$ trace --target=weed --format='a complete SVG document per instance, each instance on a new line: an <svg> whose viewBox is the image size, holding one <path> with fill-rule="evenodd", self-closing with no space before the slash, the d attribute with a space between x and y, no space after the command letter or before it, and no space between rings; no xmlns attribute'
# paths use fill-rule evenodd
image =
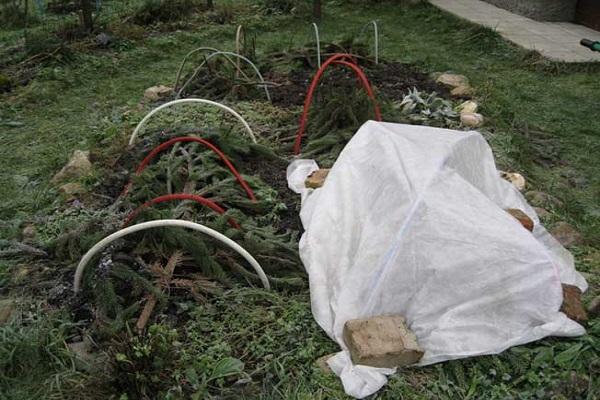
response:
<svg viewBox="0 0 600 400"><path fill-rule="evenodd" d="M34 304L22 304L13 319L7 324L0 327L0 394L4 398L16 399L45 398L49 399L76 398L101 398L104 392L102 386L97 386L91 391L92 378L86 374L76 370L74 364L74 356L67 347L66 341L73 333L77 325L71 322L64 312L49 312Z"/></svg>

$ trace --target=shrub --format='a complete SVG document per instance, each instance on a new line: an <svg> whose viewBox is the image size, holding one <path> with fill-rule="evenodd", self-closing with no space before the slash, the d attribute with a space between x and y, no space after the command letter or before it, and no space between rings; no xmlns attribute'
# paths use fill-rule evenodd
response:
<svg viewBox="0 0 600 400"><path fill-rule="evenodd" d="M0 23L3 27L16 28L20 28L24 27L28 19L27 11L25 3L23 0L0 0Z"/></svg>
<svg viewBox="0 0 600 400"><path fill-rule="evenodd" d="M145 0L139 9L137 9L133 17L133 22L143 25L147 25L159 22L170 22L183 19L196 12L201 8L201 3L197 0Z"/></svg>
<svg viewBox="0 0 600 400"><path fill-rule="evenodd" d="M292 12L296 8L298 4L298 0L262 0L262 7L266 12L271 13L279 13L288 14Z"/></svg>

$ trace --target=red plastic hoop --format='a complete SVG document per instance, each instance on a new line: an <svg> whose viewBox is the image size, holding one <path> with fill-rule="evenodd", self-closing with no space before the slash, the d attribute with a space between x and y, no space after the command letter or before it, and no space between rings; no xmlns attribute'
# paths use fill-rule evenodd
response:
<svg viewBox="0 0 600 400"><path fill-rule="evenodd" d="M372 101L376 118L380 122L382 119L380 109L369 81L364 72L356 63L352 55L348 54L340 53L332 56L323 63L313 78L307 93L304 104L304 109L300 121L300 125L296 135L294 146L294 152L296 155L300 153L301 143L307 123L308 114L314 93L321 78L326 69L332 64L345 66L354 71L366 92Z"/></svg>
<svg viewBox="0 0 600 400"><path fill-rule="evenodd" d="M231 162L219 148L210 142L204 139L192 136L184 136L171 139L161 144L152 150L141 162L135 172L135 175L138 176L158 154L177 143L186 142L195 142L203 145L211 150L218 155L232 173L252 201L256 203L256 198L252 190ZM121 196L127 195L133 183L130 181L123 190Z"/></svg>
<svg viewBox="0 0 600 400"><path fill-rule="evenodd" d="M211 209L219 214L225 213L225 209L216 203L199 195L179 193L181 194L173 194L160 196L146 202L134 210L126 217L123 226L127 226L133 219L138 216L140 212L149 207L158 204L169 201L178 200L191 200ZM227 221L231 226L237 229L240 229L240 225L232 217Z"/></svg>

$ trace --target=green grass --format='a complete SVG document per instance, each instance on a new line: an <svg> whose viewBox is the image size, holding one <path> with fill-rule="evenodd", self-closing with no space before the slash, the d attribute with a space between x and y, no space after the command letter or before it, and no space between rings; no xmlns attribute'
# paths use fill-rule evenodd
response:
<svg viewBox="0 0 600 400"><path fill-rule="evenodd" d="M414 63L427 72L451 70L468 76L478 92L488 122L486 135L502 168L523 172L531 188L545 191L564 201L564 206L553 209L552 221L567 220L583 232L586 244L573 249L578 269L587 273L591 287L585 298L587 302L600 292L600 130L600 120L597 116L600 99L599 65L567 65L545 61L506 42L490 30L468 24L425 4L408 7L386 4L365 6L327 1L321 31L323 39L329 42L359 31L366 22L377 18L382 30L382 58ZM232 24L214 25L201 22L191 30L154 34L116 50L78 53L74 63L47 65L28 86L0 96L0 233L6 239L16 236L20 223L51 212L62 203L49 181L75 149L87 149L128 135L150 106L137 107L145 88L157 84L172 84L180 60L193 47L210 46L233 50L236 24L243 23L248 31L256 33L258 54L308 42L311 34L305 16L259 17L249 2L216 1L232 5L236 17ZM449 362L427 368L406 370L394 376L376 398L397 399L461 398L466 399L597 398L599 383L600 326L598 319L590 324L587 337L570 340L550 339L506 351L500 355ZM279 296L270 306L289 309L276 315L282 326L258 336L246 353L258 358L274 353L267 363L268 377L258 392L247 397L314 399L345 398L337 379L323 374L309 362L336 349L311 319L307 295ZM252 308L241 313L215 300L214 306L223 312L217 315L209 313L196 318L191 326L211 325L204 319L214 316L215 323L211 341L201 343L184 332L177 332L185 346L207 353L212 362L221 357L243 357L227 345L226 337L239 341L245 325L260 326L268 318ZM7 398L32 398L50 376L69 376L62 385L78 387L86 379L71 379L75 373L58 342L35 333L33 344L54 343L51 351L60 355L38 360L51 368L30 373L42 379L29 379L23 369L15 370L0 384L11 385L20 379L23 392L11 391ZM18 324L2 328L2 352L21 345L31 333ZM268 130L270 121L255 110L252 103L239 105L251 124ZM0 39L10 45L18 39L18 31L0 31ZM1 262L2 282L13 266ZM9 367L29 365L33 360L17 360ZM56 332L47 325L43 332Z"/></svg>

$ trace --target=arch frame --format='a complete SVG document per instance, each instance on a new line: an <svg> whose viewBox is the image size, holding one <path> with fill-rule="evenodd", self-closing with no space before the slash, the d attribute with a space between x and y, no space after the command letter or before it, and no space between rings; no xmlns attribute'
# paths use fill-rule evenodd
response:
<svg viewBox="0 0 600 400"><path fill-rule="evenodd" d="M330 65L341 65L350 68L357 76L363 87L372 101L376 118L380 122L382 119L380 109L369 81L364 72L356 63L352 55L345 53L339 53L332 56L324 62L315 75L312 80L305 99L303 112L300 121L299 129L296 134L294 145L294 154L300 154L301 144L308 118L308 114L315 91L324 73Z"/></svg>
<svg viewBox="0 0 600 400"><path fill-rule="evenodd" d="M267 85L260 71L256 65L250 60L244 56L234 52L224 51L218 51L212 53L206 57L204 61L195 69L191 76L182 86L177 93L176 96L177 99L181 97L186 86L190 84L197 75L202 68L207 64L209 60L217 56L226 56L235 57L245 62L251 66L255 72L261 83L261 85L257 85L263 87L266 96L268 101L271 102L271 98L269 90Z"/></svg>
<svg viewBox="0 0 600 400"><path fill-rule="evenodd" d="M169 201L180 200L189 200L211 209L220 215L224 214L226 210L216 203L200 195L183 193L179 193L177 194L170 194L157 197L146 202L132 211L124 220L123 227L127 226L133 220L145 209L151 206ZM228 222L234 229L241 229L240 225L233 218L229 218Z"/></svg>
<svg viewBox="0 0 600 400"><path fill-rule="evenodd" d="M188 98L186 99L179 99L168 102L150 111L138 124L130 137L129 143L130 147L134 142L142 128L153 115L166 108L169 108L175 105L188 103L189 104L196 103L201 104L205 104L220 108L237 118L242 124L254 143L257 143L256 137L249 125L241 115L231 108L220 103L206 99L192 98Z"/></svg>
<svg viewBox="0 0 600 400"><path fill-rule="evenodd" d="M179 136L171 139L155 147L139 164L135 171L135 176L139 176L154 158L168 148L179 143L198 143L203 145L218 155L228 168L249 197L253 202L257 201L254 193L246 181L227 157L218 147L207 140L199 137L191 136ZM133 183L131 179L122 192L121 196L126 196L131 188Z"/></svg>
<svg viewBox="0 0 600 400"><path fill-rule="evenodd" d="M108 245L116 240L133 233L157 227L179 227L191 229L205 234L219 241L233 250L243 257L253 268L259 277L265 289L270 290L270 284L268 278L263 269L255 258L246 250L236 242L224 235L204 225L189 221L170 219L160 219L141 223L124 228L104 238L95 244L81 259L76 268L73 284L73 291L77 294L81 288L81 281L86 267L93 257Z"/></svg>

